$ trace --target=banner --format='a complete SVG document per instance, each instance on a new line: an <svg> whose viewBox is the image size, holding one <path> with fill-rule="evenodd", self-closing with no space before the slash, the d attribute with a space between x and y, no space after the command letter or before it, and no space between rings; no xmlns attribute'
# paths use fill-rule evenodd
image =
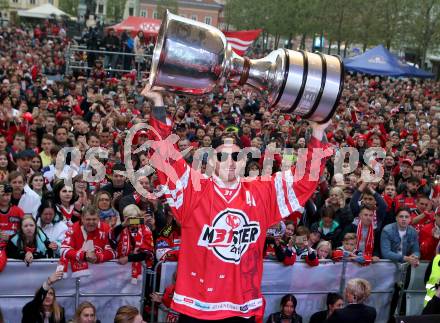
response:
<svg viewBox="0 0 440 323"><path fill-rule="evenodd" d="M249 47L258 37L262 30L260 28L256 30L233 31L223 31L224 35L225 35L228 42L231 46L234 52L239 55L243 56Z"/></svg>
<svg viewBox="0 0 440 323"><path fill-rule="evenodd" d="M73 317L75 309L75 296L78 296L79 303L87 300L93 303L97 310L97 318L104 322L113 322L116 311L121 305L132 305L139 308L141 299L142 281L138 281L137 285L131 284L131 264L121 265L114 262L109 262L97 265L90 265L91 276L78 278L79 290L76 290L76 279L70 278L64 279L54 284L57 300L64 308L66 313L66 321ZM32 300L33 296L47 278L56 270L57 262L49 260L36 260L28 267L21 261L8 260L6 268L0 275L0 304L6 322L21 322L23 305Z"/></svg>
<svg viewBox="0 0 440 323"><path fill-rule="evenodd" d="M375 307L377 312L376 323L386 323L389 316L390 304L394 289L394 284L400 279L400 265L387 261L383 261L367 266L362 266L352 263L344 263L322 262L318 267L311 267L302 261L296 263L292 266L285 266L277 262L265 261L262 282L262 292L266 301L264 322L271 313L280 311L280 299L287 294L294 294L298 301L296 312L303 317L303 322L307 323L313 313L326 309L326 297L329 292L343 293L345 282L352 278L364 278L372 284L372 293L366 304ZM162 264L160 283L160 293L171 283L177 263L172 262ZM163 320L164 316L159 316L159 321Z"/></svg>

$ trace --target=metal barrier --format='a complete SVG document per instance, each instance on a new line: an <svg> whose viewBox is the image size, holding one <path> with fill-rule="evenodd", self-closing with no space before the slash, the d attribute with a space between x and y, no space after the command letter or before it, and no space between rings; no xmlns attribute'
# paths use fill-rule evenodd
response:
<svg viewBox="0 0 440 323"><path fill-rule="evenodd" d="M423 309L424 299L426 292L424 281L424 276L429 263L430 262L425 261L421 261L419 267L411 267L410 275L410 279L407 287L402 291L405 293L406 307L406 315L420 315Z"/></svg>
<svg viewBox="0 0 440 323"><path fill-rule="evenodd" d="M65 309L67 318L73 317L75 308L84 300L90 301L97 307L97 315L101 322L112 322L117 309L123 305L132 305L138 307L142 312L144 303L147 272L153 273L153 271L144 270L143 280L136 285L131 283L131 269L130 264L123 266L112 261L101 264L90 266L91 275L86 277L64 279L54 284L57 300ZM1 308L6 322L21 322L21 308L34 297L35 292L57 267L57 259L36 260L28 267L21 261L9 259L5 269L0 275L0 290Z"/></svg>
<svg viewBox="0 0 440 323"><path fill-rule="evenodd" d="M321 262L318 267L310 267L303 261L299 261L292 266L285 266L279 262L269 261L264 261L264 271L262 281L262 292L266 300L265 321L270 313L279 311L279 301L284 294L294 294L298 300L297 312L303 317L303 322L308 322L311 315L315 312L325 309L325 298L328 292L334 292L343 293L346 281L356 277L366 278L372 284L372 293L367 303L376 308L378 314L376 322L387 322L389 316L391 301L394 291L394 284L400 281L404 266L386 260L382 260L369 266L362 266L349 262L334 263L330 261ZM156 276L160 273L159 293L162 293L172 280L172 275L176 269L177 262L167 262L156 265L155 269ZM157 321L162 322L165 316L160 309ZM153 289L156 290L156 284L153 284ZM378 272L387 274L377 275ZM151 319L153 323L153 310Z"/></svg>
<svg viewBox="0 0 440 323"><path fill-rule="evenodd" d="M84 46L75 45L69 44L66 50L65 59L66 57L66 73L67 75L71 74L74 69L81 70L92 70L94 66L88 66L88 60L86 59L78 60L80 61L75 60L75 53L80 53L82 57L84 54L96 54L99 56L106 56L110 55L127 56L133 57L134 65L130 65L135 68L137 72L137 78L140 79L144 76L149 75L149 68L142 72L141 68L142 62L136 62L135 57L140 56L133 53L121 52L116 52L101 50L94 50L88 49ZM108 72L129 73L134 69L128 69L108 67L104 66L104 70ZM142 56L147 63L151 61L152 55L144 55Z"/></svg>

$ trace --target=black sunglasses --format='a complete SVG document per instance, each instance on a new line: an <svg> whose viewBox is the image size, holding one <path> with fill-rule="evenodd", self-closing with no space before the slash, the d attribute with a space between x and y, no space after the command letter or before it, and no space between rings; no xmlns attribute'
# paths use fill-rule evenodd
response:
<svg viewBox="0 0 440 323"><path fill-rule="evenodd" d="M238 160L239 152L228 153L222 152L218 152L217 155L217 159L219 162L223 162L227 160L230 155L231 157L231 159L236 162Z"/></svg>

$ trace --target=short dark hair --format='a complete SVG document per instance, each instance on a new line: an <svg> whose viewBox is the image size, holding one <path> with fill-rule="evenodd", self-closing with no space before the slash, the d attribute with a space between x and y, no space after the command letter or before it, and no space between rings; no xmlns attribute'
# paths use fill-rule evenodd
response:
<svg viewBox="0 0 440 323"><path fill-rule="evenodd" d="M411 214L411 210L407 207L403 206L401 208L400 206L397 210L395 214L396 214L396 218L399 214L400 213L404 211L409 212L407 213Z"/></svg>
<svg viewBox="0 0 440 323"><path fill-rule="evenodd" d="M343 300L343 296L338 293L332 293L332 292L327 294L326 303L328 309L330 305L334 305L338 300Z"/></svg>
<svg viewBox="0 0 440 323"><path fill-rule="evenodd" d="M359 214L362 210L366 209L370 211L372 211L376 210L372 207L368 205L362 204L360 207Z"/></svg>
<svg viewBox="0 0 440 323"><path fill-rule="evenodd" d="M412 176L407 179L407 183L413 183L420 184L420 180L416 177L414 176Z"/></svg>
<svg viewBox="0 0 440 323"><path fill-rule="evenodd" d="M333 208L327 207L323 207L321 210L321 218L327 217L331 217L329 218L333 219L335 218L335 210Z"/></svg>

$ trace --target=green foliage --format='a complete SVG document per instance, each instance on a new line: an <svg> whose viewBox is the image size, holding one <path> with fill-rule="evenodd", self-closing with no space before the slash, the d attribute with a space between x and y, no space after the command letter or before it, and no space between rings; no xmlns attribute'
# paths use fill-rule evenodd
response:
<svg viewBox="0 0 440 323"><path fill-rule="evenodd" d="M440 0L421 0L417 1L409 0L325 0L226 0L225 17L227 23L238 29L251 29L260 28L276 37L281 36L288 38L295 36L310 37L316 35L324 35L326 39L339 45L354 43L362 45L364 49L379 44L383 44L389 48L393 46L400 48L409 47L415 51L422 61L424 60L428 49L438 48L440 44Z"/></svg>
<svg viewBox="0 0 440 323"><path fill-rule="evenodd" d="M76 17L77 15L77 11L80 0L63 0L59 1L59 6L60 10L61 10L72 16Z"/></svg>
<svg viewBox="0 0 440 323"><path fill-rule="evenodd" d="M173 13L176 14L178 13L178 4L177 0L159 0L157 3L157 5L158 19L162 19L165 15L167 9L168 10Z"/></svg>
<svg viewBox="0 0 440 323"><path fill-rule="evenodd" d="M107 0L106 15L107 20L111 21L112 22L118 22L122 20L126 2L126 0Z"/></svg>

